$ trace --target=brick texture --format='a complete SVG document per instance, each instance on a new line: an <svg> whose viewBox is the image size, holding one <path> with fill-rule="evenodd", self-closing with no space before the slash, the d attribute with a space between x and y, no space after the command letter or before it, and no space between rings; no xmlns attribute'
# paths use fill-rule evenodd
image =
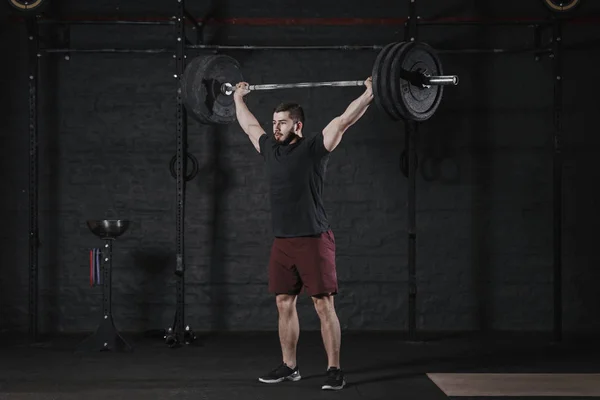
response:
<svg viewBox="0 0 600 400"><path fill-rule="evenodd" d="M461 85L449 89L436 116L421 126L418 134L417 225L417 328L436 332L481 329L551 331L553 310L552 239L552 70L548 58L536 63L531 54L500 56L471 56L444 54L445 72L461 75ZM131 228L114 244L113 303L116 327L134 332L166 327L172 322L175 309L175 247L176 187L167 165L175 152L175 65L171 55L72 55L69 61L60 56L43 56L40 129L40 326L43 332L72 332L95 329L100 317L101 289L89 287L88 250L103 245L86 227L87 219L118 218L131 220ZM200 161L199 175L187 185L186 218L186 282L187 322L196 330L276 330L277 316L273 299L267 292L267 264L271 240L268 190L263 162L237 124L220 127L202 126L190 119L189 149ZM390 120L374 105L347 134L331 158L325 193L326 208L336 237L340 292L336 304L343 330L406 330L408 317L407 270L407 179L398 171L405 140L404 125ZM571 50L565 58L564 277L564 321L566 331L600 330L596 233L598 222L594 184L600 176L594 162L600 142L595 134L596 105L589 97L599 83L583 81L585 71L593 71L600 61L596 55ZM3 64L1 137L3 251L0 255L0 329L26 330L28 285L27 108L26 34L20 25L8 25L2 29L2 40L12 58ZM245 80L258 83L367 78L375 58L375 51L348 52L230 51L242 63ZM206 40L221 43L315 43L380 44L403 39L402 27L238 27L207 27ZM279 101L294 100L305 105L307 135L315 134L362 92L357 88L284 91L250 95L247 104L267 130L273 108ZM534 39L531 30L472 28L423 28L421 40L449 47L528 45ZM76 27L71 33L74 46L172 46L171 28L128 28ZM167 5L151 7L149 2L64 2L62 9L68 13L170 14ZM317 16L356 16L383 17L407 15L404 5L389 10L383 0L367 8L351 2L342 12L321 7ZM278 1L256 5L236 0L219 10L220 16L287 16ZM310 299L303 297L298 304L302 328L316 330L320 327ZM543 7L514 2L510 15L546 16ZM461 14L449 5L423 5L424 15ZM583 27L566 30L565 43L585 40ZM477 9L483 15L507 10ZM197 6L191 9L200 16L204 10Z"/></svg>

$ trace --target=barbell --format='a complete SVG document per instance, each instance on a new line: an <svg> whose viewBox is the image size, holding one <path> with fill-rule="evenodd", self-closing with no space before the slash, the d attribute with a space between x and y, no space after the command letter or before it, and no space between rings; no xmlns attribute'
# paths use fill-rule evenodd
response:
<svg viewBox="0 0 600 400"><path fill-rule="evenodd" d="M432 117L438 108L442 99L444 86L458 85L459 79L457 75L444 75L441 61L435 51L430 45L420 42L394 42L387 45L378 53L371 71L373 95L376 106L394 120L424 121ZM235 91L235 85L244 80L239 62L230 56L218 54L195 57L186 67L181 82L181 93L183 102L186 108L197 121L206 124L228 124L236 120L235 107L232 95ZM364 80L264 84L249 85L250 91L260 91L295 88L364 86Z"/></svg>

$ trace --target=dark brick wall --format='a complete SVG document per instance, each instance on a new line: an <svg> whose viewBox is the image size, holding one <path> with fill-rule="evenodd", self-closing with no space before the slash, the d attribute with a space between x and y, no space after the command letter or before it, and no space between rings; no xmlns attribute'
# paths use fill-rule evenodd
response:
<svg viewBox="0 0 600 400"><path fill-rule="evenodd" d="M443 60L447 72L461 75L461 86L448 89L440 111L419 130L418 217L418 329L435 331L484 329L548 331L552 329L552 69L548 59L536 63L531 54L475 56L445 54ZM143 330L167 327L172 322L175 300L174 266L176 193L168 164L175 151L174 62L170 55L73 55L69 61L57 55L43 57L40 145L40 322L42 331L68 332L94 329L99 319L101 291L88 285L88 250L103 244L89 232L84 222L91 218L130 218L132 227L114 246L113 298L116 324L122 330ZM267 188L262 161L236 123L220 128L202 126L190 120L189 149L200 161L200 175L188 184L186 209L187 319L195 330L274 330L277 319L273 298L266 292L266 266L271 239ZM392 122L373 106L346 136L331 158L325 201L338 244L338 263L341 291L336 303L342 326L348 330L405 329L407 320L407 181L398 171L400 153L404 147L404 125ZM596 288L598 258L594 240L597 218L593 185L599 174L594 164L599 142L595 135L596 107L591 97L599 83L585 81L585 72L594 72L599 64L597 53L569 51L565 60L565 130L564 320L567 331L599 330L600 297ZM3 250L0 256L0 327L9 330L26 330L28 251L26 35L21 25L3 24L1 32L5 55L2 78L1 142ZM360 79L368 75L377 52L270 51L229 52L242 63L246 80L253 82ZM206 40L213 43L258 44L380 44L403 39L402 27L256 27L219 25L206 28ZM361 93L357 88L336 88L250 94L247 103L267 129L273 105L284 100L297 100L306 106L308 134L314 134ZM370 8L350 3L341 12L314 2L295 14L279 2L264 2L255 7L240 0L227 2L213 14L219 17L332 16L401 17L408 13L402 1L389 9L384 0L370 3ZM532 31L524 28L422 28L420 39L439 47L523 46L532 44ZM71 30L72 46L172 46L171 27L95 27L77 27ZM480 2L454 1L443 7L427 2L420 6L426 16L468 15L545 16L544 6L534 2L495 9ZM65 14L173 15L171 5L144 2L63 2L60 7ZM320 328L310 300L304 297L298 303L302 328ZM579 43L599 35L597 30L579 26L566 29L564 42ZM198 16L208 8L199 2L188 6ZM588 3L580 12L593 12Z"/></svg>

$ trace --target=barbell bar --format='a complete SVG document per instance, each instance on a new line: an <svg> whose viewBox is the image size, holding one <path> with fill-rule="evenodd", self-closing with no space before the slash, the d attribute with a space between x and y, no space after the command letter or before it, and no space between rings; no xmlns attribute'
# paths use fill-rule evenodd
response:
<svg viewBox="0 0 600 400"><path fill-rule="evenodd" d="M328 87L345 87L364 86L365 82L361 80L352 80L348 81L311 82L309 82L282 84L263 84L249 85L248 88L251 91L271 90L297 88ZM423 75L422 82L417 83L417 80L412 84L420 84L424 87L435 85L458 85L459 80L457 76L431 76ZM236 88L231 83L227 82L221 85L221 93L225 95L230 95L235 92Z"/></svg>
<svg viewBox="0 0 600 400"><path fill-rule="evenodd" d="M420 42L395 42L384 46L377 56L371 71L374 100L378 107L395 120L406 120L423 121L431 118L439 106L442 98L444 86L457 86L460 78L455 75L444 75L441 62L435 51L430 45ZM197 121L207 124L228 124L236 120L233 96L236 84L244 80L239 62L230 56L220 54L195 57L187 65L181 80L181 92L183 101L187 109ZM250 91L322 87L358 87L364 85L365 80L350 80L344 81L255 84L249 86Z"/></svg>

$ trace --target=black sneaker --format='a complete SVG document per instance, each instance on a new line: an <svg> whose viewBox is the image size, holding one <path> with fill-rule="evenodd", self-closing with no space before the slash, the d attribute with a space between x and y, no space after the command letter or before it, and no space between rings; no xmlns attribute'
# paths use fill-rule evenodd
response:
<svg viewBox="0 0 600 400"><path fill-rule="evenodd" d="M346 384L343 372L337 368L332 367L327 370L327 377L322 387L323 390L339 390L343 388Z"/></svg>
<svg viewBox="0 0 600 400"><path fill-rule="evenodd" d="M272 384L273 383L278 383L284 381L284 380L297 381L301 379L301 376L297 365L294 369L289 368L284 362L282 364L267 374L259 378L260 382Z"/></svg>

